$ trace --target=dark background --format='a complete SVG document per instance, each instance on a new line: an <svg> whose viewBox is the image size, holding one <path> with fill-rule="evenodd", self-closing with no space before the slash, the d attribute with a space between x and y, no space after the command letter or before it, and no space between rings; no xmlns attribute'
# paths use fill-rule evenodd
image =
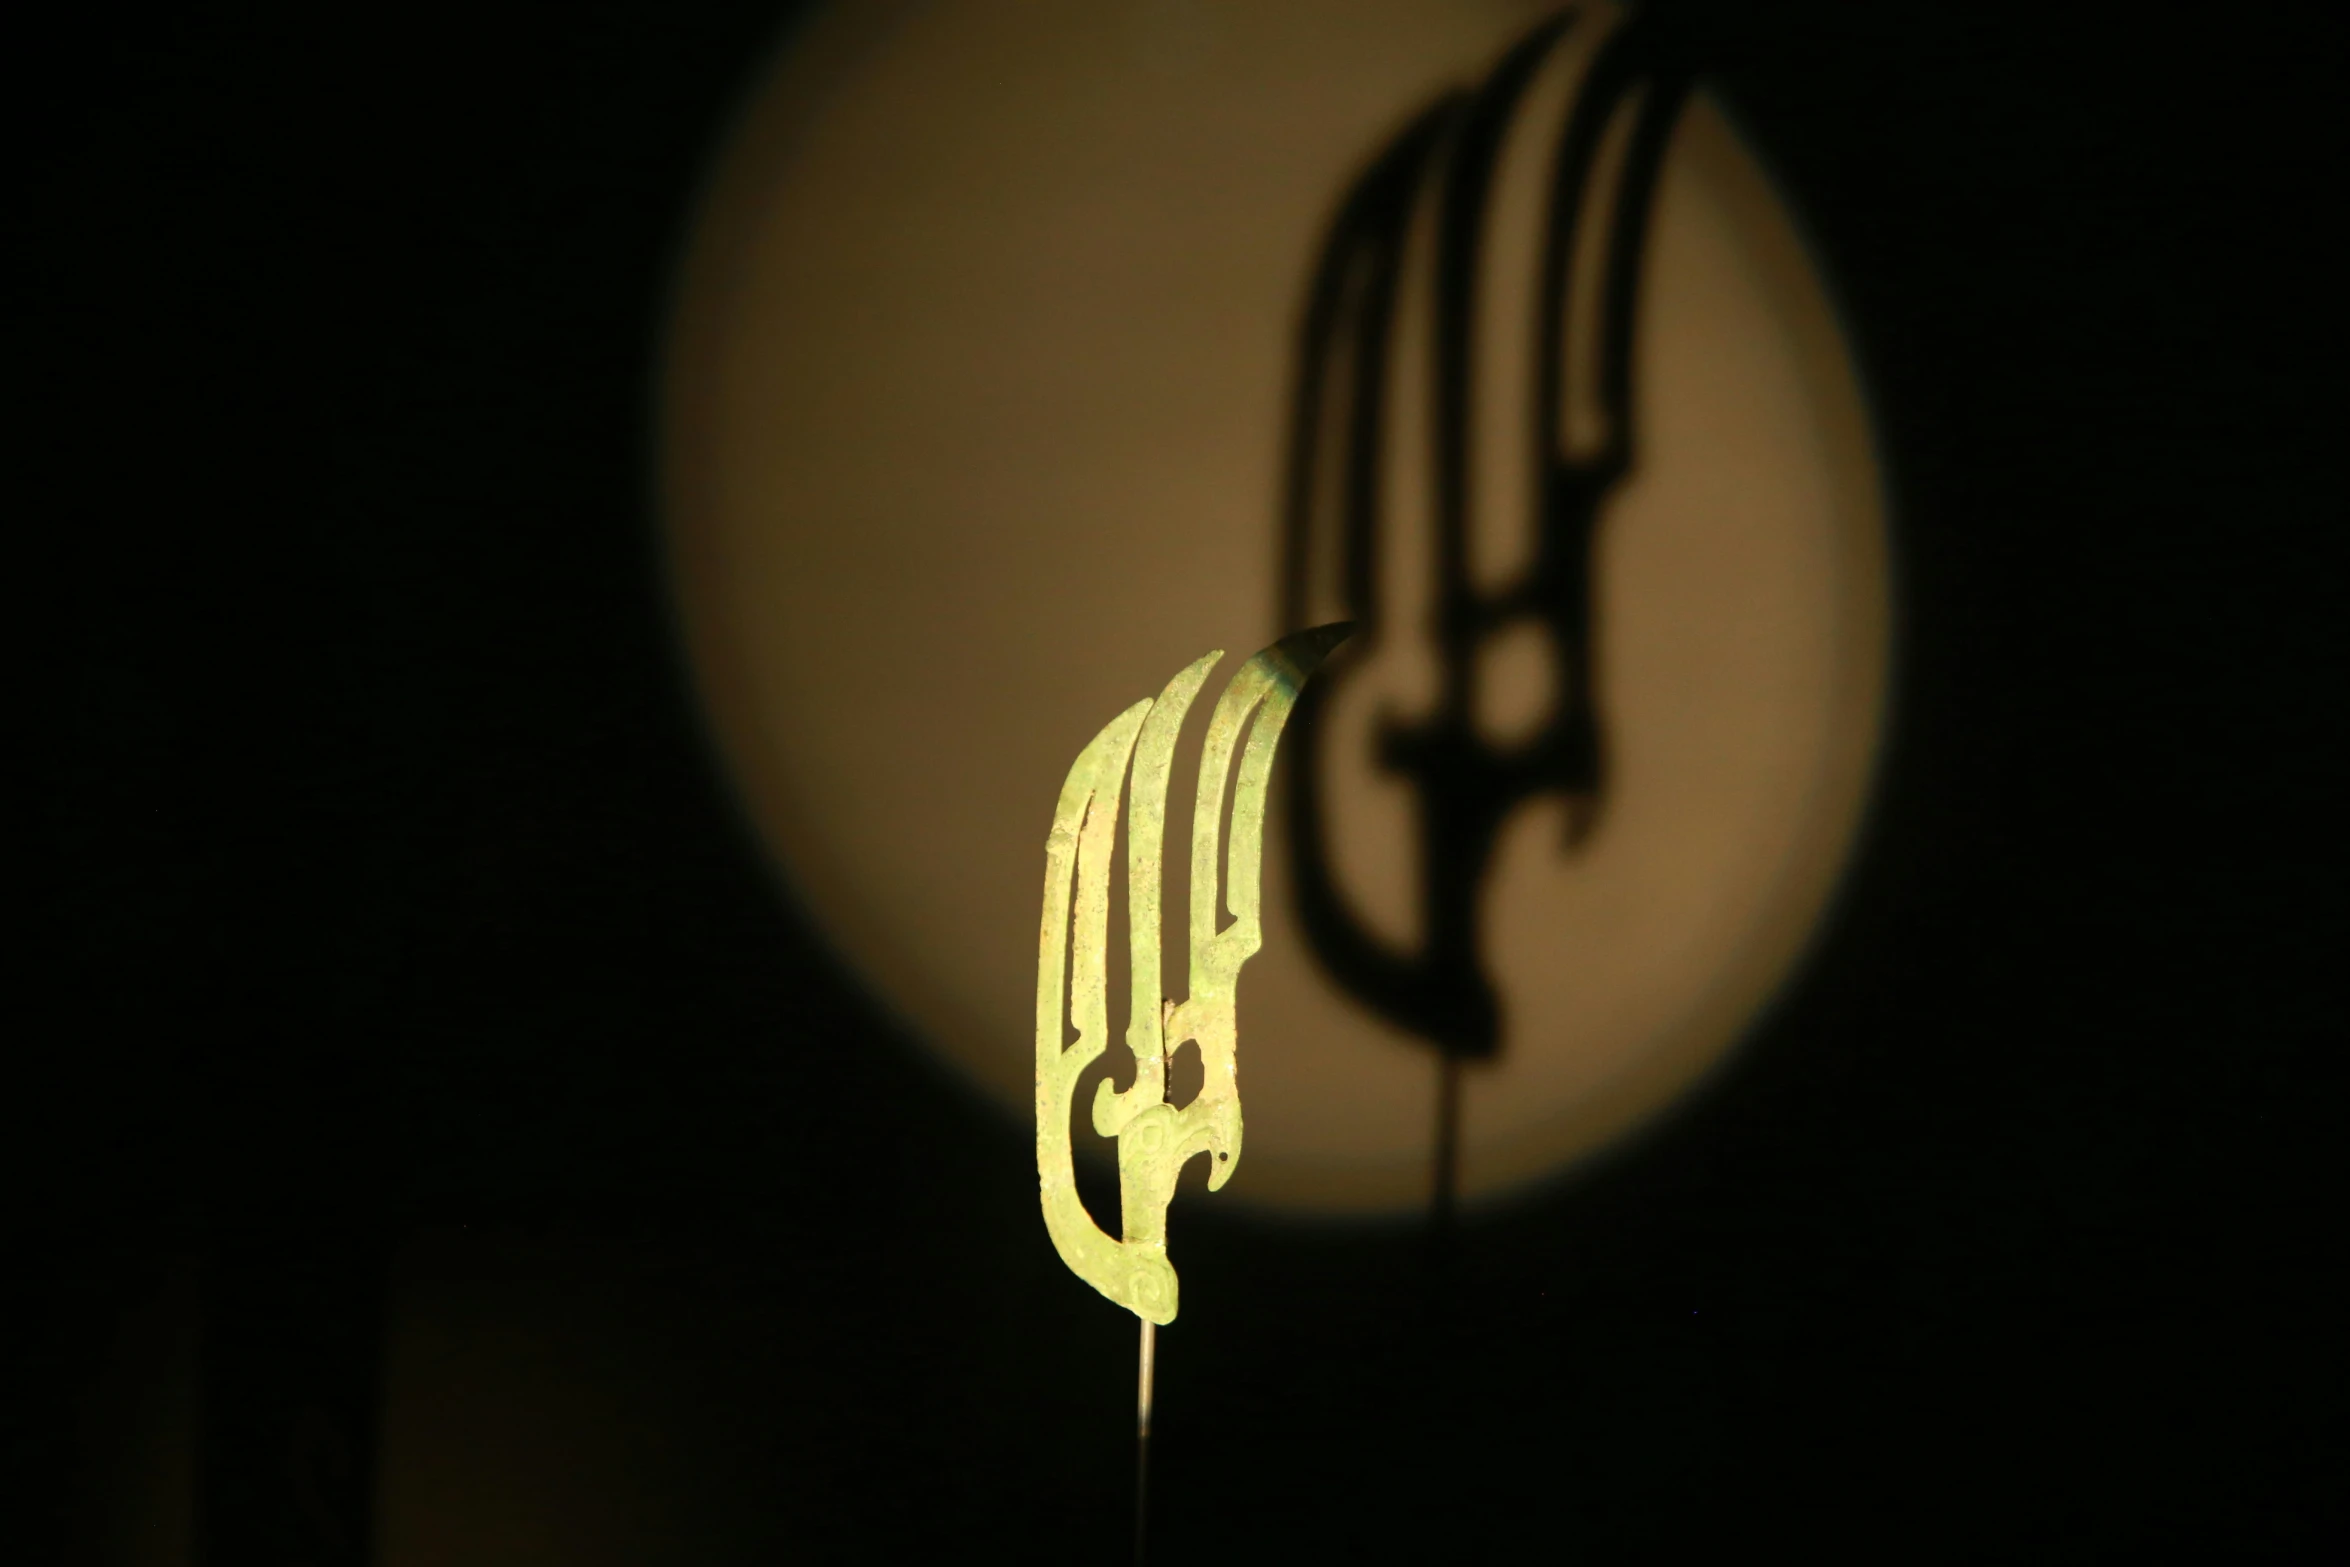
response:
<svg viewBox="0 0 2350 1567"><path fill-rule="evenodd" d="M1132 1324L1062 1270L1036 1216L1029 1130L976 1101L897 1034L793 914L715 770L679 660L655 536L652 372L667 283L698 178L791 8L677 0L520 12L282 7L107 11L20 47L31 127L16 144L31 458L9 529L29 619L24 965L7 1039L8 1273L35 1326L10 1346L33 1561L119 1552L134 1510L181 1507L211 1563L364 1561L388 1336L405 1299L477 1274L613 1302L594 1365L649 1394L602 1417L642 1440L662 1503L576 1561L907 1560L955 1541L1102 1562L1126 1553ZM1154 1523L1161 1560L1673 1560L1768 1544L1867 1560L2312 1555L2346 1535L2338 1144L2340 883L2317 814L2340 800L2323 557L2341 515L2334 422L2339 26L2317 6L2209 12L1822 3L1674 9L1812 231L1854 328L1891 469L1901 591L1894 732L1862 854L1815 962L1706 1093L1602 1165L1471 1224L1446 1260L1412 1226L1278 1226L1195 1203L1182 1217L1187 1313L1164 1337ZM180 1300L193 1361L182 1500L123 1492L120 1429L161 1421L125 1334ZM543 1483L548 1507L606 1508L617 1459Z"/></svg>

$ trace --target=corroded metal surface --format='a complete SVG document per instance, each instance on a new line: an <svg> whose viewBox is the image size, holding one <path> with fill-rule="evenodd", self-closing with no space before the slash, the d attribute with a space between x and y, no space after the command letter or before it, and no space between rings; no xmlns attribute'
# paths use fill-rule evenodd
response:
<svg viewBox="0 0 2350 1567"><path fill-rule="evenodd" d="M1165 1215L1182 1165L1195 1154L1211 1154L1209 1189L1220 1189L1239 1165L1243 1121L1236 1074L1236 987L1239 970L1261 943L1258 909L1265 795L1278 738L1305 680L1351 629L1340 623L1293 634L1251 658L1231 679L1210 716L1197 783L1191 849L1188 997L1179 1003L1163 997L1159 943L1165 803L1174 749L1184 717L1222 653L1213 651L1181 671L1155 699L1138 702L1109 723L1080 754L1063 785L1048 842L1038 967L1035 1099L1040 1190L1046 1225L1059 1254L1080 1277L1151 1324L1167 1324L1178 1312L1177 1278L1166 1256ZM1070 1116L1076 1083L1107 1046L1107 916L1118 803L1126 792L1131 1006L1125 1041L1135 1065L1133 1085L1121 1092L1102 1082L1090 1107L1095 1130L1118 1141L1122 1238L1102 1232L1080 1202L1073 1180ZM1196 1041L1205 1075L1201 1091L1181 1108L1166 1101L1167 1056ZM1233 791L1228 842L1218 843L1227 782ZM1233 923L1218 929L1218 891Z"/></svg>

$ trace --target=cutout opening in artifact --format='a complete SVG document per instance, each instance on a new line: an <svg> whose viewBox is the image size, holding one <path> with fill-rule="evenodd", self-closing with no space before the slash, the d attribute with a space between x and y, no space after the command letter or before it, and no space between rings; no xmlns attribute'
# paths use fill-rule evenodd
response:
<svg viewBox="0 0 2350 1567"><path fill-rule="evenodd" d="M1171 1048L1167 1060L1166 1097L1168 1103L1178 1109L1187 1108L1204 1088L1204 1064L1197 1040L1186 1040L1179 1046Z"/></svg>

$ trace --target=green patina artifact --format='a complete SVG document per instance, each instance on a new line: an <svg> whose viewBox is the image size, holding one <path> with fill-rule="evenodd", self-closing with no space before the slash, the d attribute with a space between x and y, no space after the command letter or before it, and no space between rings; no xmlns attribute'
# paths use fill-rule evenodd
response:
<svg viewBox="0 0 2350 1567"><path fill-rule="evenodd" d="M1243 1122L1236 1078L1236 986L1239 969L1261 944L1258 908L1266 788L1277 742L1303 683L1352 628L1341 623L1296 633L1252 657L1228 683L1210 718L1197 783L1191 847L1188 998L1179 1003L1162 997L1159 943L1165 803L1173 753L1183 718L1222 652L1211 652L1181 671L1156 699L1138 702L1107 725L1079 755L1062 788L1048 843L1038 970L1035 1097L1041 1199L1048 1230L1063 1261L1102 1294L1136 1313L1148 1328L1177 1316L1177 1277L1166 1256L1165 1212L1186 1159L1212 1154L1208 1187L1220 1190L1239 1164ZM1073 1182L1070 1116L1076 1083L1107 1045L1106 954L1110 873L1118 804L1131 759L1127 828L1131 1009L1125 1040L1136 1070L1129 1089L1100 1083L1090 1112L1097 1133L1117 1139L1122 1238L1104 1234L1081 1204ZM1197 1042L1205 1083L1188 1105L1166 1102L1167 1058L1186 1042ZM1236 750L1240 752L1219 890L1219 821ZM1218 890L1233 922L1218 929Z"/></svg>

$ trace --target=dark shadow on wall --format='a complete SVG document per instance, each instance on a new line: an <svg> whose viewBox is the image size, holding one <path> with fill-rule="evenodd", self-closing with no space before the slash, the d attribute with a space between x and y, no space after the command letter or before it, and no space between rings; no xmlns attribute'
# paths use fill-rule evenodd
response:
<svg viewBox="0 0 2350 1567"><path fill-rule="evenodd" d="M1591 681L1593 542L1611 492L1637 460L1631 420L1635 317L1647 222L1659 168L1693 74L1685 54L1636 18L1597 42L1553 147L1534 304L1534 374L1522 405L1494 412L1531 423L1533 555L1515 579L1489 592L1471 582L1472 436L1478 417L1474 346L1492 186L1504 139L1543 67L1604 20L1571 10L1547 20L1510 48L1476 91L1448 93L1411 120L1353 183L1328 230L1306 295L1292 403L1282 542L1280 624L1291 627L1334 613L1357 622L1356 646L1307 691L1293 719L1289 833L1298 912L1313 954L1343 991L1427 1045L1441 1060L1430 1219L1441 1248L1456 1212L1461 1071L1500 1052L1505 1021L1485 965L1479 904L1500 827L1513 811L1541 795L1568 802L1567 853L1586 841L1607 795L1605 725ZM1342 888L1329 837L1328 772L1360 761L1335 755L1325 729L1335 695L1391 638L1427 635L1434 644L1439 694L1424 715L1381 718L1371 764L1409 784L1415 800L1420 946L1407 951L1375 935ZM1496 637L1538 627L1554 662L1556 706L1532 734L1503 744L1478 731L1478 659ZM1431 311L1432 345L1423 402L1431 439L1430 488L1424 496L1388 494L1382 478L1394 407L1416 411L1392 369L1398 323L1411 310ZM1433 548L1433 612L1425 629L1397 623L1379 577L1380 538L1398 525L1425 536ZM1406 297L1404 259L1417 210L1435 204L1436 250L1429 300Z"/></svg>

